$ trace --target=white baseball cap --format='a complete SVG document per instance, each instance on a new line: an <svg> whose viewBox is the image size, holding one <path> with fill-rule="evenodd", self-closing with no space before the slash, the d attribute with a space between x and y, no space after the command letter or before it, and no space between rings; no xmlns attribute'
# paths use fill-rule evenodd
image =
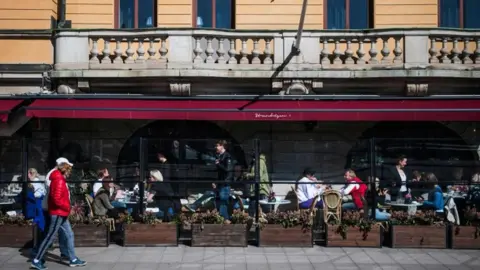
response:
<svg viewBox="0 0 480 270"><path fill-rule="evenodd" d="M56 162L57 165L63 164L65 163L71 166L72 166L74 165L70 162L69 161L69 160L63 157L61 157L57 159Z"/></svg>

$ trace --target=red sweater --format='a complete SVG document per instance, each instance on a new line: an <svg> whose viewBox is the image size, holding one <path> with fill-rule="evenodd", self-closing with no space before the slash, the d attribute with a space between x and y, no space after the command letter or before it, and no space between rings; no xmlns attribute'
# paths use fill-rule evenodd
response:
<svg viewBox="0 0 480 270"><path fill-rule="evenodd" d="M50 215L55 215L65 217L69 217L71 207L70 202L70 196L65 177L62 174L59 170L56 170L51 173L50 178L51 182L48 200L48 210Z"/></svg>
<svg viewBox="0 0 480 270"><path fill-rule="evenodd" d="M363 207L363 203L361 199L363 197L364 197L367 190L367 185L362 182L359 178L355 177L355 178L349 180L349 185L353 185L350 192L349 193L352 197L353 202L357 208L358 209L362 209ZM347 187L348 190L351 187Z"/></svg>

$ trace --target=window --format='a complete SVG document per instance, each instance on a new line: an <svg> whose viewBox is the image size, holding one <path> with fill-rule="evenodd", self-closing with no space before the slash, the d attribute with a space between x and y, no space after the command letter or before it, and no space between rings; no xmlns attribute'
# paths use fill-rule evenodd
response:
<svg viewBox="0 0 480 270"><path fill-rule="evenodd" d="M217 28L230 29L234 28L234 0L193 0L193 7L194 11L193 22L194 27L203 28Z"/></svg>
<svg viewBox="0 0 480 270"><path fill-rule="evenodd" d="M478 15L480 11L480 0L439 0L438 4L439 12L439 23L438 23L440 27L455 28L473 28L475 29L480 28L480 19Z"/></svg>
<svg viewBox="0 0 480 270"><path fill-rule="evenodd" d="M374 13L370 10L374 5L371 4L372 0L324 0L324 27L327 29L365 29L373 27L373 19L369 15Z"/></svg>
<svg viewBox="0 0 480 270"><path fill-rule="evenodd" d="M115 0L115 28L143 28L156 27L156 0Z"/></svg>

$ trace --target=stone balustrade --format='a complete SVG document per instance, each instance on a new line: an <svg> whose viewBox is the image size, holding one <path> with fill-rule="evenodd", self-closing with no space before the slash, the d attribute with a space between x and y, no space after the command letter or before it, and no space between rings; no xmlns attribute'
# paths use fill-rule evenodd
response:
<svg viewBox="0 0 480 270"><path fill-rule="evenodd" d="M155 30L116 31L94 30L85 31L73 30L63 30L55 35L55 71L93 70L216 70L249 72L262 71L266 76L280 68L284 71L353 70L371 71L386 70L434 69L475 70L480 67L480 33L465 30L419 29L379 29L363 31L303 31L299 54L292 50L295 40L296 31L230 31L193 29L159 29Z"/></svg>

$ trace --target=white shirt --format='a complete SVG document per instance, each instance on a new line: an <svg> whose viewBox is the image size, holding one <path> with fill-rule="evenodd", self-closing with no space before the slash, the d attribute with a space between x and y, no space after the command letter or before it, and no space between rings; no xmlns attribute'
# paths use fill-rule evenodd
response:
<svg viewBox="0 0 480 270"><path fill-rule="evenodd" d="M320 189L316 187L317 182L315 182L311 180L306 177L304 177L298 181L297 197L299 202L300 203L304 202L315 197L315 196L319 195L323 193L323 189L320 188Z"/></svg>
<svg viewBox="0 0 480 270"><path fill-rule="evenodd" d="M403 170L399 169L397 169L400 177L401 179L402 184L400 190L401 192L405 192L407 191L406 182L407 178L405 172Z"/></svg>
<svg viewBox="0 0 480 270"><path fill-rule="evenodd" d="M344 189L343 190L343 195L349 195L353 190L357 190L361 187L360 186L358 183L351 183Z"/></svg>
<svg viewBox="0 0 480 270"><path fill-rule="evenodd" d="M44 184L45 188L45 196L43 200L42 201L42 206L43 210L47 211L48 209L48 196L51 182L50 177L51 173L57 169L55 168L51 170L47 173L47 174L45 178Z"/></svg>
<svg viewBox="0 0 480 270"><path fill-rule="evenodd" d="M102 187L102 182L101 184L102 179L99 179L97 180L101 182L96 182L93 186L93 194L96 195L96 194L101 187Z"/></svg>
<svg viewBox="0 0 480 270"><path fill-rule="evenodd" d="M33 188L34 196L35 198L39 198L46 195L46 193L45 184L40 182L32 182L31 184ZM40 181L38 177L37 177L32 181ZM43 199L42 202L43 204Z"/></svg>

